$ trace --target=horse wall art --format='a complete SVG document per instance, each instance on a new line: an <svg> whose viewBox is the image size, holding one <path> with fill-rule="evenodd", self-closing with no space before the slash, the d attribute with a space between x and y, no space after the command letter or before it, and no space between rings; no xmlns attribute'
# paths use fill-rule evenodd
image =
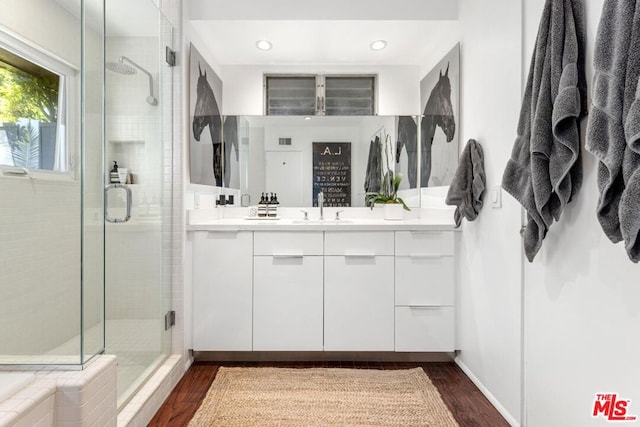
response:
<svg viewBox="0 0 640 427"><path fill-rule="evenodd" d="M457 103L459 90L459 45L456 45L434 69L421 81L421 89L424 108L420 126L421 172L421 187L428 187L431 180L431 185L448 185L452 178L458 161L458 136L456 130L456 122L458 115Z"/></svg>
<svg viewBox="0 0 640 427"><path fill-rule="evenodd" d="M198 184L223 186L223 162L222 119L214 87L220 95L222 91L222 82L192 44L190 63L191 67L190 82L190 106L192 113L192 138L190 142L190 152L191 182ZM208 127L208 132L203 131Z"/></svg>
<svg viewBox="0 0 640 427"><path fill-rule="evenodd" d="M399 116L398 120L397 129L396 158L396 165L400 163L401 154L403 147L406 151L407 155L407 172L409 184L409 188L417 188L417 180L418 152L417 148L418 146L417 125L414 117L410 116ZM396 170L396 174L400 171L397 165Z"/></svg>

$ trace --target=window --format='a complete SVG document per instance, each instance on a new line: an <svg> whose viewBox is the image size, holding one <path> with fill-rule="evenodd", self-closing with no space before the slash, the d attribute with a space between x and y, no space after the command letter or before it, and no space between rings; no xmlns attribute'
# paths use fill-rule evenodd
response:
<svg viewBox="0 0 640 427"><path fill-rule="evenodd" d="M294 76L282 75L266 75L265 80L265 114L271 115L376 115L376 76L348 75L333 76L315 75L298 75Z"/></svg>
<svg viewBox="0 0 640 427"><path fill-rule="evenodd" d="M73 70L69 67L35 48L13 38L5 33L0 33L0 167L5 166L37 170L66 172L70 170L69 163L70 156L65 130L66 126L66 107L65 109L67 75L73 74Z"/></svg>
<svg viewBox="0 0 640 427"><path fill-rule="evenodd" d="M266 95L267 115L316 115L316 80L315 76L268 76L266 79Z"/></svg>
<svg viewBox="0 0 640 427"><path fill-rule="evenodd" d="M324 107L326 115L375 115L375 100L374 96L375 92L375 81L374 77L347 76L337 77L327 76L325 82L325 103Z"/></svg>

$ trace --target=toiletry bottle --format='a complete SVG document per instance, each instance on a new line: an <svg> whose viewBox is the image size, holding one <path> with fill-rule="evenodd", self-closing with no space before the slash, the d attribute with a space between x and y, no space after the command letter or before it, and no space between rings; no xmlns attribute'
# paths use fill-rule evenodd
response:
<svg viewBox="0 0 640 427"><path fill-rule="evenodd" d="M272 201L271 200L272 205L272 209L273 217L277 217L278 212L279 202L277 197L277 193L274 193Z"/></svg>
<svg viewBox="0 0 640 427"><path fill-rule="evenodd" d="M267 206L267 214L269 218L274 217L278 214L276 210L277 208L274 203L274 193L271 193Z"/></svg>
<svg viewBox="0 0 640 427"><path fill-rule="evenodd" d="M109 182L113 184L116 183L120 183L118 172L118 166L116 161L113 161L114 164L110 172Z"/></svg>
<svg viewBox="0 0 640 427"><path fill-rule="evenodd" d="M262 193L261 198L258 204L258 217L259 217L263 218L267 216L267 209L266 198L265 193Z"/></svg>

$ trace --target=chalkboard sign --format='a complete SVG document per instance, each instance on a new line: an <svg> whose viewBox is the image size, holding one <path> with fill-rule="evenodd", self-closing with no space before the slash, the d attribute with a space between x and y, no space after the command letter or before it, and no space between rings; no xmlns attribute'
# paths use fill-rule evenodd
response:
<svg viewBox="0 0 640 427"><path fill-rule="evenodd" d="M313 206L318 206L318 194L321 190L324 195L324 206L333 207L351 207L351 143L347 142L333 142L327 143L313 142Z"/></svg>

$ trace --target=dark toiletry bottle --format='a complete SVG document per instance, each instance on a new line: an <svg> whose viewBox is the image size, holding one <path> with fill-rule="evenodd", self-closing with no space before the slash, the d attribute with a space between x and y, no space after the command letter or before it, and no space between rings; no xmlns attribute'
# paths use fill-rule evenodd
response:
<svg viewBox="0 0 640 427"><path fill-rule="evenodd" d="M272 202L273 207L272 209L273 215L271 216L276 217L278 212L279 202L277 197L277 193L274 193L273 197Z"/></svg>
<svg viewBox="0 0 640 427"><path fill-rule="evenodd" d="M261 199L260 200L258 204L258 217L266 217L267 215L267 203L265 193L262 193Z"/></svg>
<svg viewBox="0 0 640 427"><path fill-rule="evenodd" d="M116 161L113 161L114 165L110 171L109 182L113 184L116 183L120 183L118 172L118 166Z"/></svg>
<svg viewBox="0 0 640 427"><path fill-rule="evenodd" d="M268 216L272 218L277 216L277 197L275 193L271 193L268 204Z"/></svg>

